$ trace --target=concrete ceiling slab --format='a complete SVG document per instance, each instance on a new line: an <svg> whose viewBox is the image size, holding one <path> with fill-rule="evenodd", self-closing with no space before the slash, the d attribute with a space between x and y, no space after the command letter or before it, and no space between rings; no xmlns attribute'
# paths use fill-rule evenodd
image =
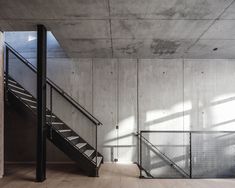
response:
<svg viewBox="0 0 235 188"><path fill-rule="evenodd" d="M11 27L9 23L5 20L0 20L0 31L12 30L11 29Z"/></svg>
<svg viewBox="0 0 235 188"><path fill-rule="evenodd" d="M175 20L112 20L112 36L114 39L117 38L150 38L173 39L189 39L198 38L200 35L212 22L211 20Z"/></svg>
<svg viewBox="0 0 235 188"><path fill-rule="evenodd" d="M38 0L31 1L29 0L0 0L0 29L3 31L35 31L37 24L43 24L53 33L60 44L69 56L91 58L99 57L140 58L178 58L184 56L211 58L217 57L232 58L233 41L228 41L235 39L235 0L139 0L65 0L67 1L55 0L46 1ZM215 53L210 51L215 46L219 46L220 50Z"/></svg>
<svg viewBox="0 0 235 188"><path fill-rule="evenodd" d="M235 19L235 4L232 4L221 17L221 19L229 19L227 20L231 19Z"/></svg>
<svg viewBox="0 0 235 188"><path fill-rule="evenodd" d="M138 18L145 19L214 19L218 17L223 11L233 0L147 0L149 1L143 0L110 0L111 14L112 18L125 18L140 19Z"/></svg>
<svg viewBox="0 0 235 188"><path fill-rule="evenodd" d="M202 39L235 39L235 20L217 20L210 28L202 37Z"/></svg>
<svg viewBox="0 0 235 188"><path fill-rule="evenodd" d="M235 57L235 40L208 40L204 39L199 41L183 56L186 58L205 59L234 59Z"/></svg>
<svg viewBox="0 0 235 188"><path fill-rule="evenodd" d="M114 55L113 56L117 58L123 58L121 57L128 58L181 58L184 54L185 51L193 44L194 40L176 40L150 39L114 39L113 42Z"/></svg>
<svg viewBox="0 0 235 188"><path fill-rule="evenodd" d="M75 58L79 58L79 57L83 58L88 57L105 58L107 57L108 58L112 57L111 42L111 40L109 39L75 39L69 40L71 39L67 40L63 40L63 43L61 44L64 50L67 52L68 56Z"/></svg>
<svg viewBox="0 0 235 188"><path fill-rule="evenodd" d="M6 19L33 19L31 20L38 19L47 19L51 20L58 19L67 19L92 18L96 19L99 18L103 18L108 17L109 13L107 0L68 0L64 1L60 0L51 0L47 1L37 0L30 1L30 0L0 0L0 5L1 9L0 13L0 17Z"/></svg>
<svg viewBox="0 0 235 188"><path fill-rule="evenodd" d="M73 21L53 22L47 22L48 28L49 29L58 37L64 39L95 39L110 38L110 33L109 24L108 20L78 20L77 21Z"/></svg>

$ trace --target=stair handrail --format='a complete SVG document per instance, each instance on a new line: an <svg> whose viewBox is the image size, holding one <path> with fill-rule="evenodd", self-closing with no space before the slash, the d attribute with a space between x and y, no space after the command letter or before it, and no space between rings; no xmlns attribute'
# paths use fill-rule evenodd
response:
<svg viewBox="0 0 235 188"><path fill-rule="evenodd" d="M190 176L191 175L186 172L179 166L166 155L159 150L158 148L147 139L142 135L143 132L147 132L145 131L140 131L140 133L137 133L137 134L142 141L142 139L149 144L158 151L158 152L162 157L167 159L168 161L168 163L182 174L185 176L190 177ZM141 147L141 142L140 145ZM142 162L142 159L141 160Z"/></svg>
<svg viewBox="0 0 235 188"><path fill-rule="evenodd" d="M76 101L68 94L63 90L56 84L47 77L47 83L55 90L64 98L77 109L84 115L92 122L96 125L98 126L103 124L89 112L81 105ZM5 41L5 45L8 50L9 50L18 58L29 68L34 72L37 73L37 70L35 66L33 65L26 59L20 54L10 45L6 42Z"/></svg>

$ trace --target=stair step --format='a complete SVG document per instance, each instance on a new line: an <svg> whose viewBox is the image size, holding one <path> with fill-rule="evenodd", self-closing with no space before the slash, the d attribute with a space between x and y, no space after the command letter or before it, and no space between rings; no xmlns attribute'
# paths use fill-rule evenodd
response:
<svg viewBox="0 0 235 188"><path fill-rule="evenodd" d="M61 125L65 123L62 122L52 122L52 125Z"/></svg>
<svg viewBox="0 0 235 188"><path fill-rule="evenodd" d="M55 118L55 116L53 114L52 116L48 114L45 116L47 117L51 118L49 117Z"/></svg>
<svg viewBox="0 0 235 188"><path fill-rule="evenodd" d="M36 109L38 107L34 106L30 105L30 106L32 109Z"/></svg>
<svg viewBox="0 0 235 188"><path fill-rule="evenodd" d="M97 157L97 166L99 166L102 160L102 157L98 156ZM96 163L96 157L94 157L93 160L94 163Z"/></svg>
<svg viewBox="0 0 235 188"><path fill-rule="evenodd" d="M71 136L66 138L71 141L75 139L79 138L79 136Z"/></svg>
<svg viewBox="0 0 235 188"><path fill-rule="evenodd" d="M14 92L25 96L32 98L32 96L28 94L24 93L21 92L14 89L10 89Z"/></svg>
<svg viewBox="0 0 235 188"><path fill-rule="evenodd" d="M87 150L84 152L89 158L95 150Z"/></svg>
<svg viewBox="0 0 235 188"><path fill-rule="evenodd" d="M86 143L79 143L75 146L78 147L80 149L88 144Z"/></svg>
<svg viewBox="0 0 235 188"><path fill-rule="evenodd" d="M17 86L10 83L8 85L17 89L18 89L22 91L26 91L22 88Z"/></svg>
<svg viewBox="0 0 235 188"><path fill-rule="evenodd" d="M25 98L21 97L22 100L34 103L36 104L38 102Z"/></svg>
<svg viewBox="0 0 235 188"><path fill-rule="evenodd" d="M63 133L66 132L71 132L71 129L61 129L63 130L59 130L59 132Z"/></svg>
<svg viewBox="0 0 235 188"><path fill-rule="evenodd" d="M8 79L8 83L9 82L16 84L18 83L10 79Z"/></svg>

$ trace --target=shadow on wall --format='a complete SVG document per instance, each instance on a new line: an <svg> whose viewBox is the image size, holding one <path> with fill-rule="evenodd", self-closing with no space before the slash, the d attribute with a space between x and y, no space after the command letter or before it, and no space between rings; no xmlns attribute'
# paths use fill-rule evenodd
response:
<svg viewBox="0 0 235 188"><path fill-rule="evenodd" d="M235 165L234 157L235 155L235 133L215 133L213 134L192 134L192 169L192 177L199 178L205 177L206 178L218 177L223 178L230 177L234 177ZM190 160L189 133L146 133L145 137L159 149L164 154L185 171L189 174ZM196 110L201 111L206 110L212 118L212 111L216 114L221 111L223 112L219 118L215 117L213 120L214 124L208 124L205 126L193 127L193 122L187 122L189 131L191 127L195 130L205 131L212 130L218 130L234 131L234 125L235 121L233 112L232 110L235 105L235 97L231 95L227 99L223 96L217 97L209 104L205 106L201 106ZM150 173L156 177L176 177L183 177L180 173L172 169L171 165L165 161L159 153L154 152L153 148L145 146L142 153L143 165ZM161 127L162 126L173 119L181 118L186 116L190 121L190 116L195 112L192 108L183 112L179 112L163 117L145 123L146 130L167 130ZM104 147L111 148L111 159L114 160L113 155L115 148L126 148L136 147L136 145L129 145L128 143L123 145L111 145L119 139L136 137L134 133L130 134L123 135L120 137L106 140ZM217 98L223 98L220 100Z"/></svg>

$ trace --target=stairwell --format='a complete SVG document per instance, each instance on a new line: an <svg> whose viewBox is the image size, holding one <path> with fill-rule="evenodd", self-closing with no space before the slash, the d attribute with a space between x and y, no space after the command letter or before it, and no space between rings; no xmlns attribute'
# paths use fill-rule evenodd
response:
<svg viewBox="0 0 235 188"><path fill-rule="evenodd" d="M99 171L100 167L103 162L103 157L97 150L97 127L103 124L98 120L76 101L65 92L62 89L49 79L47 79L47 84L50 88L52 90L65 100L74 108L78 110L80 114L90 121L95 126L96 132L95 138L96 142L94 146L90 144L81 136L67 124L57 115L53 112L52 107L52 103L50 104L50 108L47 108L46 115L47 139L51 141L54 145L67 155L67 156L78 164L79 168L83 170L87 175L95 177L99 175ZM6 72L4 76L5 89L6 95L6 100L7 104L16 103L19 105L24 106L27 110L31 112L32 116L37 116L37 100L30 91L29 91L17 81L11 73ZM12 53L17 63L24 65L27 69L35 74L37 73L36 68L16 51L10 45L6 44L6 49ZM52 98L52 95L48 96Z"/></svg>

